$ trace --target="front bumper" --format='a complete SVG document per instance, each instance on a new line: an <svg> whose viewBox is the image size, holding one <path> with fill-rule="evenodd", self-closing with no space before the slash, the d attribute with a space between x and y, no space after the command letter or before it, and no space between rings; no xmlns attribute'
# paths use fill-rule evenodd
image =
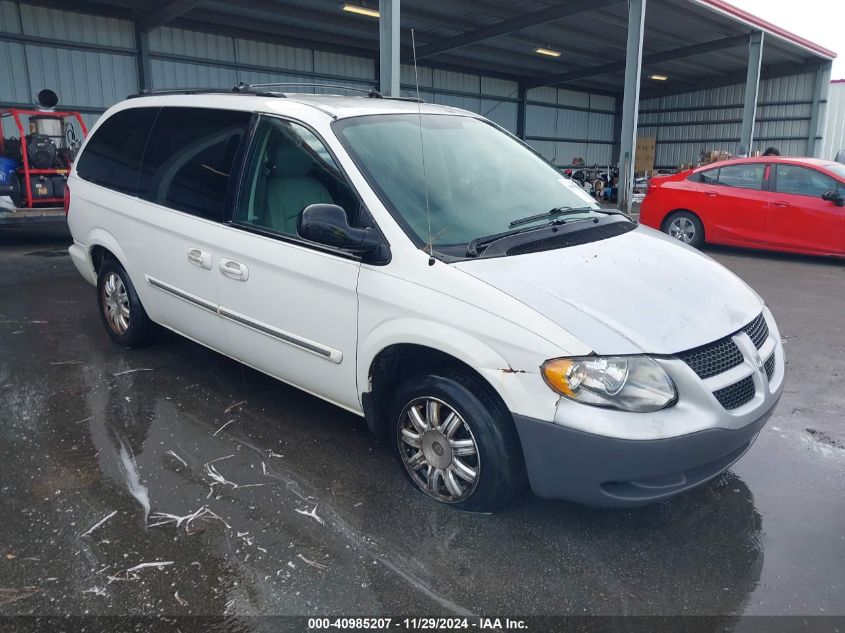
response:
<svg viewBox="0 0 845 633"><path fill-rule="evenodd" d="M783 391L785 364L779 330L767 308L762 313L768 326L768 335L756 344L744 330L731 336L743 362L703 380L683 361L677 358L656 358L675 382L679 397L676 405L647 415L586 406L561 397L553 421L544 421L520 415L513 415L521 441L531 487L539 497L566 499L593 506L634 506L657 502L699 485L723 472L747 451L772 413ZM733 403L720 401L716 396L740 381L747 386L744 399Z"/></svg>
<svg viewBox="0 0 845 633"><path fill-rule="evenodd" d="M517 415L514 418L523 449L531 488L538 497L564 499L591 506L604 507L631 507L658 502L702 484L727 469L747 451L774 410L776 402L751 424L739 429L710 429L683 436L656 440L629 440L605 437Z"/></svg>

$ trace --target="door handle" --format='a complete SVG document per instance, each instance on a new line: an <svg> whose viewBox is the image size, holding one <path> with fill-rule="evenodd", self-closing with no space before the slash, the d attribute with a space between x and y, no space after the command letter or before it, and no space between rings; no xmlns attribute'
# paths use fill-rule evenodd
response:
<svg viewBox="0 0 845 633"><path fill-rule="evenodd" d="M232 279L240 281L246 281L249 276L249 271L247 266L234 260L227 258L219 258L219 269L222 274Z"/></svg>
<svg viewBox="0 0 845 633"><path fill-rule="evenodd" d="M718 197L719 194L716 192L712 191L708 191L704 193L709 197Z"/></svg>
<svg viewBox="0 0 845 633"><path fill-rule="evenodd" d="M791 205L790 203L782 201L776 201L772 203L772 206L777 207L783 208L786 207L790 207Z"/></svg>
<svg viewBox="0 0 845 633"><path fill-rule="evenodd" d="M205 269L210 270L212 266L210 253L201 250L200 248L188 248L187 254L187 258L190 263Z"/></svg>

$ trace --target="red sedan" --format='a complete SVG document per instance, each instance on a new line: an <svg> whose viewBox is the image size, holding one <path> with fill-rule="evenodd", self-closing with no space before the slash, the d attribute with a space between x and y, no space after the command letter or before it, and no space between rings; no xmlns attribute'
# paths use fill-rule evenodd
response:
<svg viewBox="0 0 845 633"><path fill-rule="evenodd" d="M710 243L809 254L845 257L845 164L808 158L756 157L724 161L670 176L653 178L641 207L640 223L658 229L692 246Z"/></svg>

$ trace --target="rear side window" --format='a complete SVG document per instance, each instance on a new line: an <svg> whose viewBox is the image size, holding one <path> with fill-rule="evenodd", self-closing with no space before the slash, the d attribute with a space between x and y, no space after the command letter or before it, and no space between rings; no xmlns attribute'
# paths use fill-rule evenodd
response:
<svg viewBox="0 0 845 633"><path fill-rule="evenodd" d="M762 187L765 165L761 163L755 164L740 164L721 167L719 171L718 184L725 186L747 189L760 190Z"/></svg>
<svg viewBox="0 0 845 633"><path fill-rule="evenodd" d="M77 173L83 179L123 193L135 195L139 167L148 135L160 108L134 108L120 111L108 118L94 133L78 160Z"/></svg>
<svg viewBox="0 0 845 633"><path fill-rule="evenodd" d="M745 164L729 165L692 174L688 179L697 182L709 185L717 185L756 190L762 189L765 167L764 163L758 164Z"/></svg>
<svg viewBox="0 0 845 633"><path fill-rule="evenodd" d="M251 116L248 112L193 108L176 108L164 107L161 111L151 132L141 167L137 195L149 201L205 218L219 221L223 219L225 200L236 153Z"/></svg>

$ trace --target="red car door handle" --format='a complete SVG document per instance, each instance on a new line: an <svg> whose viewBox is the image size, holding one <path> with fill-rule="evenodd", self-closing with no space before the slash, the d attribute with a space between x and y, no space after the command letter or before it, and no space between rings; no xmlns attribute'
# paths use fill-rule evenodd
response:
<svg viewBox="0 0 845 633"><path fill-rule="evenodd" d="M791 206L790 203L782 201L775 201L774 203L773 201L773 206L778 207L787 207Z"/></svg>
<svg viewBox="0 0 845 633"><path fill-rule="evenodd" d="M708 191L704 194L710 197L717 197L719 194L717 192L713 191Z"/></svg>

